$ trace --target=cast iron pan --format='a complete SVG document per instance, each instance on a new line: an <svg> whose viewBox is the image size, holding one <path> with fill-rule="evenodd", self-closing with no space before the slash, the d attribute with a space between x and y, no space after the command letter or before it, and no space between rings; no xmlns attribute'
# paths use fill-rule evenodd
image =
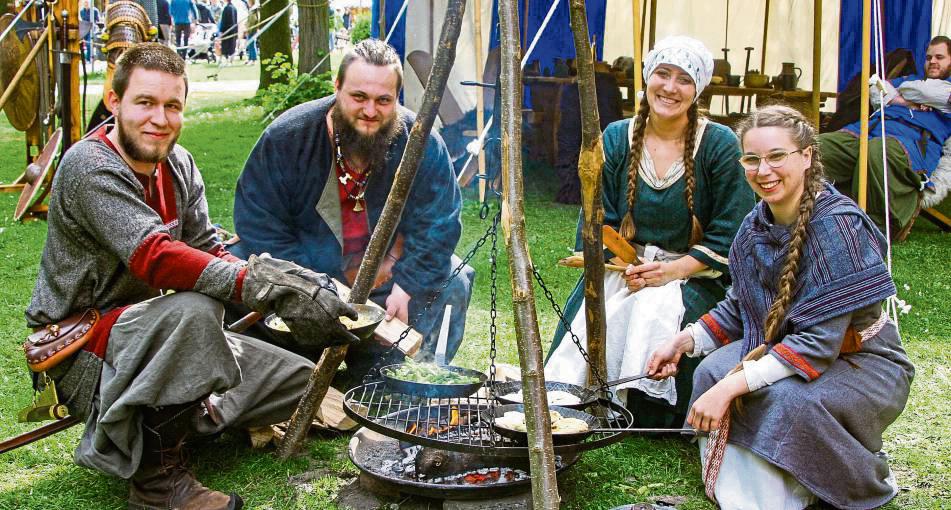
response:
<svg viewBox="0 0 951 510"><path fill-rule="evenodd" d="M450 366L441 367L456 373L467 376L478 377L478 382L463 384L443 384L421 383L398 379L392 376L393 371L399 368L402 364L396 364L383 367L379 371L391 392L430 398L442 398L467 397L477 392L487 379L486 375L478 371L460 367Z"/></svg>
<svg viewBox="0 0 951 510"><path fill-rule="evenodd" d="M596 431L601 424L599 419L592 415L576 409L558 406L550 406L549 411L556 411L564 417L577 418L588 424L589 429L585 432L569 433L552 433L553 445L569 445L579 443ZM508 404L487 409L482 412L484 418L493 422L494 429L499 435L513 440L521 444L527 444L528 437L526 432L504 427L495 422L495 418L504 416L505 412L516 411L524 413L524 406L520 404Z"/></svg>
<svg viewBox="0 0 951 510"><path fill-rule="evenodd" d="M557 404L558 406L578 410L582 410L588 407L597 401L598 395L595 390L567 383L552 381L545 381L545 392L562 391L578 397L581 401L580 403L568 405L564 404ZM515 381L496 383L493 387L493 392L497 401L503 404L521 404L522 402L505 397L511 394L516 393L522 390L521 381Z"/></svg>

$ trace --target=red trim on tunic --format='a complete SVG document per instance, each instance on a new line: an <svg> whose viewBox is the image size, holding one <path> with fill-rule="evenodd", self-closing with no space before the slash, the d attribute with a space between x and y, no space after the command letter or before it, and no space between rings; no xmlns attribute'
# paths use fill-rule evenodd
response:
<svg viewBox="0 0 951 510"><path fill-rule="evenodd" d="M198 279L208 264L216 258L211 254L195 249L180 241L174 241L167 232L155 232L146 238L135 250L129 261L129 268L133 275L145 282L151 287L158 289L192 290Z"/></svg>
<svg viewBox="0 0 951 510"><path fill-rule="evenodd" d="M778 355L793 365L796 369L800 370L806 374L810 381L814 380L820 376L820 374L807 360L790 348L780 342L779 344L775 345L772 350Z"/></svg>
<svg viewBox="0 0 951 510"><path fill-rule="evenodd" d="M242 267L237 274L233 293L232 300L239 303L242 302L243 283L245 279L247 271L247 267Z"/></svg>
<svg viewBox="0 0 951 510"><path fill-rule="evenodd" d="M83 347L83 350L88 351L100 359L104 359L111 330L118 319L128 306L122 306L110 310L102 314L99 320L93 328L90 338Z"/></svg>
<svg viewBox="0 0 951 510"><path fill-rule="evenodd" d="M700 319L708 328L713 334L715 338L721 346L728 344L732 341L726 333L711 315L709 313L702 316Z"/></svg>

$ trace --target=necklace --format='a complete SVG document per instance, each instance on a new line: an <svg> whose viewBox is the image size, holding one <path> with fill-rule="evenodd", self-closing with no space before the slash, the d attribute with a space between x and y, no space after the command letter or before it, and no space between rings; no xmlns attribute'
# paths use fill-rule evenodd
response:
<svg viewBox="0 0 951 510"><path fill-rule="evenodd" d="M365 200L365 188L372 170L368 168L366 172L362 174L362 180L355 171L353 175L349 170L343 158L339 135L335 134L334 138L336 147L336 164L339 181L343 187L349 199L354 201L353 212L362 212L365 208L363 204Z"/></svg>

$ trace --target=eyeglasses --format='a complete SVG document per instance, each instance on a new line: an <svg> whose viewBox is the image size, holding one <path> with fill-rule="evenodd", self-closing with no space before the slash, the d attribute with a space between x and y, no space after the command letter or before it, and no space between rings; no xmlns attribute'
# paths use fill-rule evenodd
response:
<svg viewBox="0 0 951 510"><path fill-rule="evenodd" d="M745 170L752 172L758 171L761 161L765 160L768 166L772 168L778 168L784 165L789 155L796 153L800 153L805 149L799 149L794 151L776 150L764 156L760 156L753 154L745 154L738 160Z"/></svg>

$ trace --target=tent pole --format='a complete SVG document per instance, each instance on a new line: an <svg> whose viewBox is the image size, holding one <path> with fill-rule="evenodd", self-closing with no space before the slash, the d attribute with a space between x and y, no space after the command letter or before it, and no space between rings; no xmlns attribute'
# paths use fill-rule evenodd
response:
<svg viewBox="0 0 951 510"><path fill-rule="evenodd" d="M387 33L386 28L386 12L385 8L386 0L379 0L379 21L378 19L379 27L379 33L381 38L385 38Z"/></svg>
<svg viewBox="0 0 951 510"><path fill-rule="evenodd" d="M765 11L763 29L763 35L761 49L761 57L760 74L767 74L765 66L766 64L766 58L767 38L769 22L770 4L770 0L765 0Z"/></svg>
<svg viewBox="0 0 951 510"><path fill-rule="evenodd" d="M820 127L820 94L821 44L822 0L814 0L814 29L813 62L812 96L811 100L814 117L814 122L817 129Z"/></svg>
<svg viewBox="0 0 951 510"><path fill-rule="evenodd" d="M475 59L476 74L475 81L482 81L484 65L483 61L482 40L481 0L473 0L474 31ZM478 182L480 202L484 202L486 191L486 183L485 181L486 169L485 151L480 147L478 157L478 170L479 180ZM480 87L477 91L477 103L476 114L477 132L482 133L484 126L484 92Z"/></svg>
<svg viewBox="0 0 951 510"><path fill-rule="evenodd" d="M870 72L870 45L871 29L870 25L871 13L871 0L863 0L862 35L862 52L860 85L860 127L858 168L859 172L858 179L857 202L862 211L867 209L867 180L869 125L869 87L865 85L869 82Z"/></svg>
<svg viewBox="0 0 951 510"><path fill-rule="evenodd" d="M656 22L657 0L650 0L650 23L649 40L648 49L653 49L655 44L656 36Z"/></svg>
<svg viewBox="0 0 951 510"><path fill-rule="evenodd" d="M634 58L633 87L634 97L628 99L633 101L636 113L638 102L638 94L641 90L641 73L643 46L642 38L643 34L643 19L641 16L641 0L632 0L633 16L634 25L633 30L634 37L633 60Z"/></svg>
<svg viewBox="0 0 951 510"><path fill-rule="evenodd" d="M527 432L532 494L532 509L537 510L557 510L560 506L560 498L557 485L555 459L544 377L544 361L532 280L533 266L526 237L522 165L522 118L521 111L523 88L520 65L517 0L499 0L498 4L501 47L499 88L500 100L501 156L503 195L501 224L508 257L516 338L518 348ZM585 61L587 53L587 40L581 48L576 47L579 62Z"/></svg>
<svg viewBox="0 0 951 510"><path fill-rule="evenodd" d="M444 93L449 74L455 60L457 41L460 33L467 0L449 0L446 13L430 76L427 82L421 106L408 136L407 142L382 212L372 234L349 297L350 303L365 303L370 295L377 272L386 253L401 216L419 166L423 158L428 139ZM347 345L325 349L311 374L297 407L290 420L286 434L277 449L277 455L285 460L298 451L310 428L314 416L327 392L332 379L347 353Z"/></svg>
<svg viewBox="0 0 951 510"><path fill-rule="evenodd" d="M592 58L587 49L588 32L584 0L570 0L570 18L576 51L578 68L578 83L581 117L581 149L578 162L578 170L581 187L583 219L582 234L585 269L584 274L585 313L588 351L591 365L588 371L588 384L599 381L595 374L606 374L606 351L604 281L604 256L602 240L602 227L604 220L604 210L602 200L602 170L604 156L597 103L597 98ZM640 36L635 32L635 41Z"/></svg>

